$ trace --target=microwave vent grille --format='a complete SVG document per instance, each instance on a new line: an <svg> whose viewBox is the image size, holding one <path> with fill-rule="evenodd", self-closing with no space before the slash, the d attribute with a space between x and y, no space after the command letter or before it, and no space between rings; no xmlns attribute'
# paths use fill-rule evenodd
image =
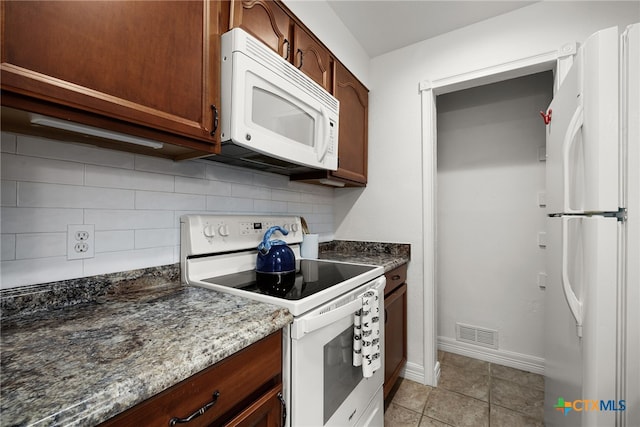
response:
<svg viewBox="0 0 640 427"><path fill-rule="evenodd" d="M249 37L247 39L247 51L256 59L276 73L289 81L295 82L300 88L306 92L313 93L316 98L324 103L329 108L334 111L338 111L338 104L337 100L318 85L293 66L263 45L259 42Z"/></svg>

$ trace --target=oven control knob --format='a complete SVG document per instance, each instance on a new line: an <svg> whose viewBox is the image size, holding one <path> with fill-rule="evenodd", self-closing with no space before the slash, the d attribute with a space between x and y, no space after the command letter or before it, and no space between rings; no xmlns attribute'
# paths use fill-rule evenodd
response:
<svg viewBox="0 0 640 427"><path fill-rule="evenodd" d="M291 223L291 231L295 232L294 233L298 231L299 228L297 223L293 223L292 225Z"/></svg>
<svg viewBox="0 0 640 427"><path fill-rule="evenodd" d="M285 230L290 231L291 231L291 226L288 224L284 224L283 227Z"/></svg>
<svg viewBox="0 0 640 427"><path fill-rule="evenodd" d="M208 238L212 238L215 236L214 227L213 225L208 224L204 226L203 231L204 236Z"/></svg>
<svg viewBox="0 0 640 427"><path fill-rule="evenodd" d="M222 225L220 225L218 229L218 233L219 235L224 237L229 236L229 230L228 225L224 224Z"/></svg>

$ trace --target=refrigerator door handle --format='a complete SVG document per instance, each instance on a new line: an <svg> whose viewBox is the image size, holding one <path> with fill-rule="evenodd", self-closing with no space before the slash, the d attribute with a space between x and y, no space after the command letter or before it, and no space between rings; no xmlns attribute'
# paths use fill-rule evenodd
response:
<svg viewBox="0 0 640 427"><path fill-rule="evenodd" d="M584 122L583 115L583 106L579 104L571 119L566 132L563 143L562 160L563 186L563 213L583 213L579 210L575 210L570 207L570 184L569 169L570 151L574 144L578 133L582 127Z"/></svg>
<svg viewBox="0 0 640 427"><path fill-rule="evenodd" d="M562 277L561 279L563 292L570 310L575 320L577 336L582 338L582 323L583 319L582 310L582 302L577 297L573 290L569 277L568 268L568 227L570 219L577 219L564 216L562 218Z"/></svg>

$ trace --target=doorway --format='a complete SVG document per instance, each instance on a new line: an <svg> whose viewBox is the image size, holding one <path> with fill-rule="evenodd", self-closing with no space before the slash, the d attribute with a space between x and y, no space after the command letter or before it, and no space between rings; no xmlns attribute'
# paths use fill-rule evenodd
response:
<svg viewBox="0 0 640 427"><path fill-rule="evenodd" d="M553 72L547 71L440 95L436 98L437 118L437 207L436 222L438 240L436 250L438 349L495 362L498 357L503 364L543 374L543 315L545 259L544 244L545 217L544 202L545 176L545 126L539 114L551 102L553 95Z"/></svg>
<svg viewBox="0 0 640 427"><path fill-rule="evenodd" d="M568 55L560 57L557 51L550 51L542 54L494 66L435 80L425 80L419 83L419 90L421 97L422 134L423 206L423 246L424 262L423 267L424 289L423 311L424 343L424 382L428 385L436 386L440 372L440 366L437 359L437 341L438 337L437 322L436 264L438 235L437 234L437 115L436 96L444 94L521 77L545 71L554 71L557 80L571 65L572 56Z"/></svg>

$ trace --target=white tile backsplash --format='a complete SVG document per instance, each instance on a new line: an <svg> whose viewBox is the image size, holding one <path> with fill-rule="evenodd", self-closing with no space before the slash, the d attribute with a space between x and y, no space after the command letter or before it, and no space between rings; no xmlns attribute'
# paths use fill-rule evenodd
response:
<svg viewBox="0 0 640 427"><path fill-rule="evenodd" d="M136 155L135 162L135 170L152 172L177 176L183 176L204 179L205 177L205 165L201 163L185 161L178 162L167 159L147 156Z"/></svg>
<svg viewBox="0 0 640 427"><path fill-rule="evenodd" d="M206 202L206 210L218 213L233 213L237 214L246 213L254 212L254 200L246 198L227 197L217 196L208 196Z"/></svg>
<svg viewBox="0 0 640 427"><path fill-rule="evenodd" d="M25 233L16 235L16 250L15 259L28 259L66 256L67 240L67 233Z"/></svg>
<svg viewBox="0 0 640 427"><path fill-rule="evenodd" d="M2 260L11 260L15 259L15 246L16 234L2 234L0 238L0 252Z"/></svg>
<svg viewBox="0 0 640 427"><path fill-rule="evenodd" d="M64 184L83 185L84 175L84 165L73 162L31 157L9 154L3 154L0 167L2 180L26 181L35 182Z"/></svg>
<svg viewBox="0 0 640 427"><path fill-rule="evenodd" d="M184 210L199 210L204 211L206 208L206 196L198 194L185 194L158 192L136 191L135 209L168 210L173 210L177 209Z"/></svg>
<svg viewBox="0 0 640 427"><path fill-rule="evenodd" d="M254 200L254 208L255 212L260 213L273 213L286 214L288 211L288 207L287 202L278 201L270 200Z"/></svg>
<svg viewBox="0 0 640 427"><path fill-rule="evenodd" d="M125 271L162 265L177 263L178 259L175 256L174 247L160 247L137 250L110 252L95 254L94 258L82 260L84 264L82 276L90 276L120 271Z"/></svg>
<svg viewBox="0 0 640 427"><path fill-rule="evenodd" d="M99 187L156 191L172 192L175 188L175 181L173 176L155 173L144 172L132 170L112 168L92 165L87 165L85 173L85 185L90 186Z"/></svg>
<svg viewBox="0 0 640 427"><path fill-rule="evenodd" d="M0 229L3 234L36 233L59 232L66 232L68 224L83 224L83 209L32 208L10 207L2 207L0 218Z"/></svg>
<svg viewBox="0 0 640 427"><path fill-rule="evenodd" d="M83 277L83 264L84 260L74 260L68 261L65 255L64 257L52 257L31 259L2 261L0 264L2 289L32 284L44 283L69 279L72 278Z"/></svg>
<svg viewBox="0 0 640 427"><path fill-rule="evenodd" d="M56 184L23 182L18 182L18 189L17 193L18 197L17 205L27 207L77 208L134 208L135 191L129 190Z"/></svg>
<svg viewBox="0 0 640 427"><path fill-rule="evenodd" d="M94 224L96 230L131 230L147 228L166 228L174 226L175 222L173 212L164 210L160 211L146 210L103 210L85 209L85 224Z"/></svg>
<svg viewBox="0 0 640 427"><path fill-rule="evenodd" d="M14 181L5 181L3 180L0 187L0 206L16 206L17 202L17 183Z"/></svg>
<svg viewBox="0 0 640 427"><path fill-rule="evenodd" d="M115 230L113 231L95 231L95 253L107 252L126 251L134 249L135 243L135 230Z"/></svg>
<svg viewBox="0 0 640 427"><path fill-rule="evenodd" d="M179 193L200 194L224 196L227 196L231 195L231 183L219 181L215 181L206 179L198 179L175 176L175 192Z"/></svg>
<svg viewBox="0 0 640 427"><path fill-rule="evenodd" d="M179 262L179 217L189 213L244 214L251 213L304 215L312 232L321 234L321 240L332 240L334 231L333 216L334 189L289 181L287 177L244 169L204 160L175 162L170 160L114 151L76 143L67 143L35 137L2 133L0 231L2 243L0 280L2 288L6 288L175 263ZM95 228L95 258L69 261L66 257L66 233L68 224L93 224Z"/></svg>
<svg viewBox="0 0 640 427"><path fill-rule="evenodd" d="M179 230L174 228L170 228L168 229L151 229L135 230L135 249L144 249L157 247L176 246L180 244L179 237Z"/></svg>
<svg viewBox="0 0 640 427"><path fill-rule="evenodd" d="M5 153L16 153L17 137L15 134L2 133L2 137L0 141L0 152Z"/></svg>

